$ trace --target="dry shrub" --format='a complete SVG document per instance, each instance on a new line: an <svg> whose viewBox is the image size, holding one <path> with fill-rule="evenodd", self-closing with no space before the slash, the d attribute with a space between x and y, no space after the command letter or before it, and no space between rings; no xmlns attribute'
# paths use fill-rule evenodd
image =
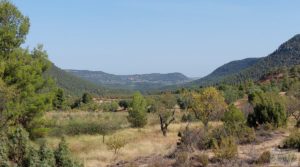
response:
<svg viewBox="0 0 300 167"><path fill-rule="evenodd" d="M182 152L177 152L175 155L175 159L176 161L174 166L178 167L182 167L189 166L189 153L186 151L180 151Z"/></svg>
<svg viewBox="0 0 300 167"><path fill-rule="evenodd" d="M117 154L121 148L122 149L128 142L128 140L123 136L119 135L115 135L111 137L110 137L109 141L106 143L108 150L113 150L115 154Z"/></svg>
<svg viewBox="0 0 300 167"><path fill-rule="evenodd" d="M204 167L208 166L209 160L209 159L208 155L202 153L198 155L195 155L192 159L192 166L197 166Z"/></svg>
<svg viewBox="0 0 300 167"><path fill-rule="evenodd" d="M180 141L178 144L180 145L182 149L193 150L196 148L200 150L204 150L210 148L211 139L209 133L207 132L203 129L198 129L190 130L189 127L185 127L187 128L183 131L179 133Z"/></svg>
<svg viewBox="0 0 300 167"><path fill-rule="evenodd" d="M271 155L270 151L267 151L263 152L260 156L257 161L257 164L266 164L270 163L271 159Z"/></svg>
<svg viewBox="0 0 300 167"><path fill-rule="evenodd" d="M219 143L216 141L213 142L214 147L213 151L217 159L222 160L228 160L236 158L238 154L238 148L234 137L230 136L228 137L222 137L220 143Z"/></svg>

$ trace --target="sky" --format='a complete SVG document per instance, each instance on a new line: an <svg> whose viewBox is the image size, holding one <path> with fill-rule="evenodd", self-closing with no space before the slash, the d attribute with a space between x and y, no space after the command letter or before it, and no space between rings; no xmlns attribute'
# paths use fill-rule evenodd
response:
<svg viewBox="0 0 300 167"><path fill-rule="evenodd" d="M230 61L253 57L261 57L266 56L275 50L279 45L300 32L300 1L296 0L173 0L54 0L48 1L26 0L11 0L21 10L23 14L29 17L31 22L31 28L24 47L32 48L39 44L43 44L48 53L50 60L63 69L97 70L115 74L132 74L180 72L190 77L201 77L208 74L218 67Z"/></svg>

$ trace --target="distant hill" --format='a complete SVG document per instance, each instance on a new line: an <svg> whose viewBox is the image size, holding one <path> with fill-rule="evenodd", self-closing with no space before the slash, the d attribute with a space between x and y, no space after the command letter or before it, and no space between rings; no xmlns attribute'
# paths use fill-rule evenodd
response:
<svg viewBox="0 0 300 167"><path fill-rule="evenodd" d="M203 78L194 81L188 84L189 86L194 85L202 86L211 85L219 83L229 83L233 84L243 82L246 80L251 79L255 81L259 79L264 75L270 71L276 69L276 68L289 67L300 64L300 35L297 35L292 38L286 42L281 45L278 49L266 57L258 58L253 58L236 61L231 62L220 67L209 75Z"/></svg>
<svg viewBox="0 0 300 167"><path fill-rule="evenodd" d="M95 84L98 84L114 88L119 88L133 90L145 91L154 89L169 85L181 84L186 82L191 81L191 79L180 73L173 73L163 74L157 73L147 74L125 75L118 75L110 74L100 71L77 70L65 70L68 72L76 76L89 81Z"/></svg>
<svg viewBox="0 0 300 167"><path fill-rule="evenodd" d="M59 87L65 90L67 94L72 95L77 95L79 96L86 92L92 93L101 96L109 95L122 94L128 93L128 91L110 89L103 86L94 84L90 82L75 76L61 69L53 64L52 64L51 68L47 71L45 75L52 77L55 81Z"/></svg>

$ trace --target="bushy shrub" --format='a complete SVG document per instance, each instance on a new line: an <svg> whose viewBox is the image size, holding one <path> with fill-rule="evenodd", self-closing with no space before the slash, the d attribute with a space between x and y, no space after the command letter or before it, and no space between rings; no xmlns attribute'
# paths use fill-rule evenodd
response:
<svg viewBox="0 0 300 167"><path fill-rule="evenodd" d="M60 141L59 145L54 154L55 155L56 165L58 167L79 167L82 165L80 165L76 162L72 160L70 152L66 142L64 138L62 138L61 143Z"/></svg>
<svg viewBox="0 0 300 167"><path fill-rule="evenodd" d="M175 158L176 161L175 164L176 167L182 167L189 166L189 153L185 151L180 151L176 153Z"/></svg>
<svg viewBox="0 0 300 167"><path fill-rule="evenodd" d="M298 159L296 154L294 153L285 153L287 154L278 155L277 159L281 162L286 166L292 166L291 164L294 162Z"/></svg>
<svg viewBox="0 0 300 167"><path fill-rule="evenodd" d="M128 100L120 100L118 104L118 105L124 109L125 110L129 108L131 102Z"/></svg>
<svg viewBox="0 0 300 167"><path fill-rule="evenodd" d="M191 130L188 126L183 131L179 132L178 136L180 137L180 142L177 144L183 149L192 150L195 148L196 148L200 150L204 150L210 148L211 144L211 137L209 133L203 129L195 129Z"/></svg>
<svg viewBox="0 0 300 167"><path fill-rule="evenodd" d="M114 154L117 154L120 150L121 149L128 143L127 139L123 136L117 135L112 136L106 143L108 150L113 150Z"/></svg>
<svg viewBox="0 0 300 167"><path fill-rule="evenodd" d="M204 154L199 154L201 155L196 155L193 157L194 161L199 162L197 163L201 163L197 165L200 165L201 167L205 167L208 166L209 160L209 159L208 155Z"/></svg>
<svg viewBox="0 0 300 167"><path fill-rule="evenodd" d="M287 137L283 142L283 148L295 149L299 149L297 150L300 151L300 132L294 132L296 133L291 133L290 136Z"/></svg>
<svg viewBox="0 0 300 167"><path fill-rule="evenodd" d="M84 121L74 120L76 121L71 121L65 128L65 129L64 133L68 135L74 135L87 134L91 135L100 134L104 136L117 130L121 128L119 122L107 121L92 121L86 122L88 121Z"/></svg>
<svg viewBox="0 0 300 167"><path fill-rule="evenodd" d="M256 139L256 134L254 129L249 127L245 125L241 125L239 126L234 127L236 128L232 128L232 126L221 126L214 129L212 131L210 135L211 136L211 140L213 139L218 141L219 143L221 139L223 137L229 136L232 136L236 138L236 142L240 144L247 144L255 141Z"/></svg>
<svg viewBox="0 0 300 167"><path fill-rule="evenodd" d="M191 122L196 120L195 116L193 114L189 113L187 114L183 114L181 120L183 122Z"/></svg>
<svg viewBox="0 0 300 167"><path fill-rule="evenodd" d="M105 112L116 112L119 107L119 104L116 102L115 101L108 103L104 103L100 105L100 109Z"/></svg>
<svg viewBox="0 0 300 167"><path fill-rule="evenodd" d="M226 124L244 124L246 120L244 115L238 108L233 105L230 105L227 110L224 114L224 118L223 116L222 121Z"/></svg>
<svg viewBox="0 0 300 167"><path fill-rule="evenodd" d="M26 156L26 159L22 162L22 166L25 167L40 167L41 163L40 158L38 152L38 151L31 147L30 147L28 152Z"/></svg>
<svg viewBox="0 0 300 167"><path fill-rule="evenodd" d="M88 93L84 93L82 96L82 102L86 104L91 103L93 100L92 95Z"/></svg>
<svg viewBox="0 0 300 167"><path fill-rule="evenodd" d="M26 156L29 150L29 135L23 128L19 127L15 128L8 134L9 144L9 159L18 165L21 166L26 158Z"/></svg>
<svg viewBox="0 0 300 167"><path fill-rule="evenodd" d="M142 95L138 92L134 94L132 102L131 107L128 112L129 113L128 117L128 121L131 123L132 127L139 128L144 127L147 123L147 106L146 101Z"/></svg>
<svg viewBox="0 0 300 167"><path fill-rule="evenodd" d="M246 120L243 113L233 105L229 105L227 113L226 111L222 120L224 121L224 126L225 132L227 135L231 135L237 138L239 143L242 144L244 144L249 143L254 141L256 137L254 129L250 128L246 125Z"/></svg>
<svg viewBox="0 0 300 167"><path fill-rule="evenodd" d="M271 159L271 155L270 151L267 151L263 152L260 156L257 161L258 164L266 164L270 163Z"/></svg>
<svg viewBox="0 0 300 167"><path fill-rule="evenodd" d="M33 139L42 138L47 136L50 130L49 128L36 128L31 130L31 136L30 134L31 139Z"/></svg>
<svg viewBox="0 0 300 167"><path fill-rule="evenodd" d="M256 134L254 129L249 127L245 125L242 125L236 132L234 135L235 135L239 144L247 144L255 141L256 139Z"/></svg>
<svg viewBox="0 0 300 167"><path fill-rule="evenodd" d="M213 151L216 157L217 158L221 160L227 160L232 159L237 157L238 153L238 148L234 137L230 136L228 137L222 137L222 138L219 144L217 141L214 141L214 147Z"/></svg>
<svg viewBox="0 0 300 167"><path fill-rule="evenodd" d="M8 140L6 134L0 132L0 167L8 167L8 159L9 161L8 157L9 151L8 144Z"/></svg>
<svg viewBox="0 0 300 167"><path fill-rule="evenodd" d="M254 106L254 112L249 114L247 120L248 125L252 127L256 127L263 124L268 123L272 124L274 127L278 127L282 126L286 124L287 118L284 104L282 103L282 99L276 95L264 93L262 93L254 95L252 102Z"/></svg>
<svg viewBox="0 0 300 167"><path fill-rule="evenodd" d="M46 167L54 167L55 165L55 159L53 151L47 147L46 143L43 143L40 147L39 151L39 155L41 164L41 166Z"/></svg>

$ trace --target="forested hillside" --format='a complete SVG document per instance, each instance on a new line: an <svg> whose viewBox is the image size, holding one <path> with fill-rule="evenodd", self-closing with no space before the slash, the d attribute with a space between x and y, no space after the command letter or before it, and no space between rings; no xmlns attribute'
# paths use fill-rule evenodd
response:
<svg viewBox="0 0 300 167"><path fill-rule="evenodd" d="M123 94L128 93L128 91L112 89L99 85L90 82L75 76L59 68L53 64L50 68L45 74L53 78L58 86L65 90L66 93L70 95L81 95L86 92L92 93L101 96L117 94Z"/></svg>
<svg viewBox="0 0 300 167"><path fill-rule="evenodd" d="M271 54L269 56L257 59L247 59L239 61L232 62L225 65L219 68L211 74L203 78L190 83L190 85L211 85L219 83L229 83L234 84L243 82L250 79L255 81L261 78L265 74L274 69L284 67L288 67L300 64L300 35L297 35L292 38L286 42L281 45L278 49Z"/></svg>
<svg viewBox="0 0 300 167"><path fill-rule="evenodd" d="M173 73L163 74L157 73L147 74L125 75L118 75L110 74L100 71L77 70L65 70L70 73L71 73L76 76L89 81L95 84L109 86L107 87L135 90L145 91L157 88L168 85L181 84L187 82L192 80L180 73Z"/></svg>

